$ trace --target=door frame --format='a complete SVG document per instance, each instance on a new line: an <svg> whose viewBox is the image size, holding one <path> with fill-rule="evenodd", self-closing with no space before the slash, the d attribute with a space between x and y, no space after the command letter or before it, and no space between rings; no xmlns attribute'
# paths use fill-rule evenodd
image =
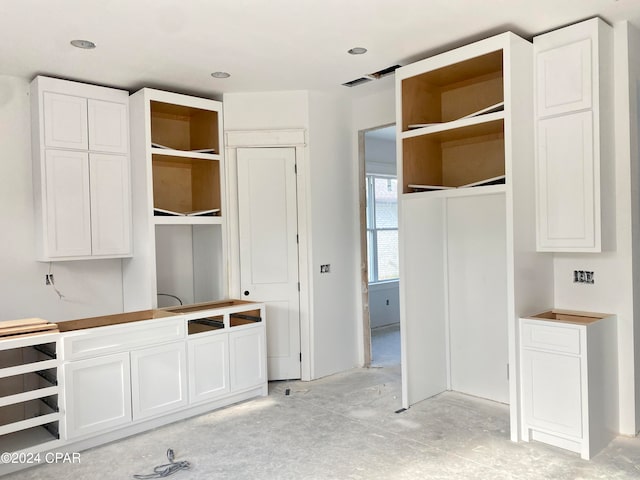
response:
<svg viewBox="0 0 640 480"><path fill-rule="evenodd" d="M365 134L368 132L388 127L395 126L394 122L366 128L358 131L358 180L360 239L360 282L362 313L362 333L363 355L363 365L366 369L371 366L372 358L371 323L370 319L369 296L368 248L367 235L366 201L367 185L366 175L367 175L366 167ZM397 152L396 154L396 172L397 170Z"/></svg>
<svg viewBox="0 0 640 480"><path fill-rule="evenodd" d="M298 248L298 265L300 288L300 337L301 359L301 379L307 381L313 379L313 344L311 336L312 311L311 306L311 292L312 288L310 262L311 257L310 252L310 204L306 196L310 189L307 131L303 129L286 129L284 130L233 130L225 132L226 170L226 188L228 193L227 216L229 288L229 293L232 298L241 298L240 276L238 186L237 169L237 148L280 148L291 147L295 149L297 198Z"/></svg>

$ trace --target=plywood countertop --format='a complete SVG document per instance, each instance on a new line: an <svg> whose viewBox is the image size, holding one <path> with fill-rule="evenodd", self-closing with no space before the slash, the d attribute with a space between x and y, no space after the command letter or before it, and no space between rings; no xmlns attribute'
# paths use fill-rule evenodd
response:
<svg viewBox="0 0 640 480"><path fill-rule="evenodd" d="M554 309L537 314L525 318L536 320L552 321L566 323L587 325L598 321L604 318L612 316L611 314L578 311L557 309Z"/></svg>
<svg viewBox="0 0 640 480"><path fill-rule="evenodd" d="M157 309L152 310L147 310L94 317L59 322L58 327L60 332L64 332L120 324L175 316L178 314Z"/></svg>

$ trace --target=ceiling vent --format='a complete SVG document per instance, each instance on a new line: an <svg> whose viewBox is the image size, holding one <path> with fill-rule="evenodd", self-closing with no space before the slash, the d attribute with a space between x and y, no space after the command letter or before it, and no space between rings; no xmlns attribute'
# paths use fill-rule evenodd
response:
<svg viewBox="0 0 640 480"><path fill-rule="evenodd" d="M394 73L396 69L397 69L401 66L396 64L396 65L391 66L370 74L368 76L376 79L380 79L385 77Z"/></svg>
<svg viewBox="0 0 640 480"><path fill-rule="evenodd" d="M347 82L342 84L343 86L352 87L360 85L368 82L372 80L378 80L390 75L394 73L396 69L400 67L400 65L395 65L388 67L360 78Z"/></svg>
<svg viewBox="0 0 640 480"><path fill-rule="evenodd" d="M342 84L343 86L352 87L360 85L364 83L370 82L373 79L365 77L361 77L361 78L356 79Z"/></svg>

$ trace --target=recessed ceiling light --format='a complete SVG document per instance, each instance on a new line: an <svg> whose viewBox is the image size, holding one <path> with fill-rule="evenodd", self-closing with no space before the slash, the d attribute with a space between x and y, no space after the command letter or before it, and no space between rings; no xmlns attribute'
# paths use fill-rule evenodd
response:
<svg viewBox="0 0 640 480"><path fill-rule="evenodd" d="M78 40L73 40L69 43L75 47L83 49L92 49L96 48L96 44L92 42L87 40L76 39Z"/></svg>
<svg viewBox="0 0 640 480"><path fill-rule="evenodd" d="M229 76L231 75L227 72L221 71L218 71L211 73L211 76L215 78L222 79L231 77Z"/></svg>
<svg viewBox="0 0 640 480"><path fill-rule="evenodd" d="M352 55L361 55L367 52L367 49L363 47L355 47L348 50L348 53Z"/></svg>

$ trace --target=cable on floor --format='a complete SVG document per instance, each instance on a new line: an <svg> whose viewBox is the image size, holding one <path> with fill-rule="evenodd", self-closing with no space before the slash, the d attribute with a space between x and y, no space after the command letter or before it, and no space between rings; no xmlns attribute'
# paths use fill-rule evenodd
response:
<svg viewBox="0 0 640 480"><path fill-rule="evenodd" d="M170 463L161 465L154 468L154 473L141 475L137 474L133 475L134 478L139 480L159 478L165 478L181 470L188 470L192 465L187 461L174 462L175 455L173 449L167 449L167 457Z"/></svg>

